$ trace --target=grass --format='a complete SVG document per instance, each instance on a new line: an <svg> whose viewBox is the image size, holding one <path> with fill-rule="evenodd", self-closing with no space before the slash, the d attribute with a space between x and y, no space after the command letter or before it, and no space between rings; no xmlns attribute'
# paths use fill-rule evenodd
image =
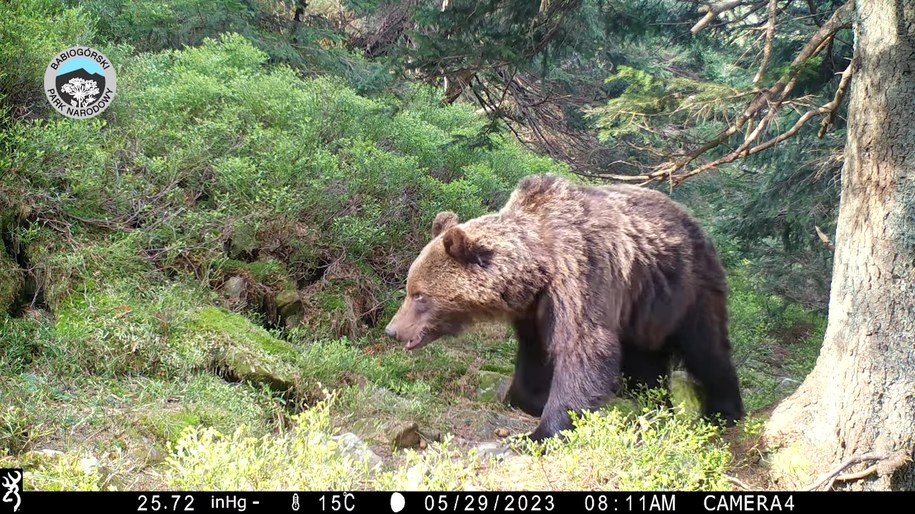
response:
<svg viewBox="0 0 915 514"><path fill-rule="evenodd" d="M476 450L464 451L454 447L450 439L432 444L423 451L408 450L395 456L387 466L367 464L340 451L331 420L332 401L326 400L291 418L292 429L275 434L252 438L243 426L228 436L210 428L187 428L168 459L167 482L172 488L209 490L368 489L407 490L523 489L724 489L727 485L724 475L731 458L727 445L718 438L719 429L682 410L646 408L636 415L611 408L579 417L566 442L553 441L544 445L522 444L522 455L500 462L480 455Z"/></svg>
<svg viewBox="0 0 915 514"><path fill-rule="evenodd" d="M729 298L730 336L733 348L733 358L737 367L747 409L752 411L764 408L793 392L814 366L825 331L826 321L825 316L807 311L776 296L758 293L740 266L730 270L729 278L730 294Z"/></svg>

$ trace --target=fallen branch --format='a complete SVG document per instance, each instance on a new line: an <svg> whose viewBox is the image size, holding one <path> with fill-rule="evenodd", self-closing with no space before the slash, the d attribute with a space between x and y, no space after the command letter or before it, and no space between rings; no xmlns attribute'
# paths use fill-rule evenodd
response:
<svg viewBox="0 0 915 514"><path fill-rule="evenodd" d="M881 463L885 461L890 465L886 467L888 472L897 468L909 460L908 453L903 450L891 453L871 452L852 456L848 458L840 464L828 472L821 475L810 485L803 490L814 491L824 484L829 482L830 486L837 480L837 476L849 467L859 463L866 462L879 461L872 466L874 470L867 473L863 474L867 469L860 472L842 476L847 478L845 481L853 480L865 477L878 470Z"/></svg>
<svg viewBox="0 0 915 514"><path fill-rule="evenodd" d="M745 482L736 477L727 474L723 474L724 478L728 480L728 481L744 490L755 490L751 487Z"/></svg>
<svg viewBox="0 0 915 514"><path fill-rule="evenodd" d="M831 478L825 488L826 491L831 491L836 481L851 481L860 479L868 476L878 470L878 464L874 464L859 472L840 475Z"/></svg>
<svg viewBox="0 0 915 514"><path fill-rule="evenodd" d="M840 105L846 92L849 81L856 63L854 57L849 63L846 69L842 72L842 77L834 95L833 100L826 106L831 106L829 114L821 123L821 126L818 132L818 138L822 139L826 132L829 126L833 124Z"/></svg>

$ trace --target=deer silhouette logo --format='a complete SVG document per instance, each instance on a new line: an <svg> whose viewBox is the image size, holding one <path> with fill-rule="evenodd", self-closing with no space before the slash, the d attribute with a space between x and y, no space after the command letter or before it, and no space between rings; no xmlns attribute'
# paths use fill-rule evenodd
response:
<svg viewBox="0 0 915 514"><path fill-rule="evenodd" d="M13 512L17 512L21 503L21 498L19 492L19 488L22 478L22 473L19 469L14 471L8 471L6 476L2 480L2 485L6 490L6 491L2 498L3 503L15 503L13 507Z"/></svg>

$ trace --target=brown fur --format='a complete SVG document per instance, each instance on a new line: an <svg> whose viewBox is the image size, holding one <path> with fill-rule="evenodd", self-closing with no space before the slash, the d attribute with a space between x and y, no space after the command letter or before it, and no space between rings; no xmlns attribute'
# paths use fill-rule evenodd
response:
<svg viewBox="0 0 915 514"><path fill-rule="evenodd" d="M704 387L707 414L720 414L732 422L743 414L727 337L725 276L714 249L693 219L662 193L632 186L583 187L553 175L525 177L499 212L460 223L452 212L440 213L433 224L433 237L410 267L405 301L386 330L414 350L444 335L456 334L471 322L483 319L506 319L514 325L520 343L511 395L514 404L543 418L533 438L549 437L570 426L568 411L596 408L619 391L621 373L633 375L637 384L660 385L668 370L671 353L682 356L688 369Z"/></svg>

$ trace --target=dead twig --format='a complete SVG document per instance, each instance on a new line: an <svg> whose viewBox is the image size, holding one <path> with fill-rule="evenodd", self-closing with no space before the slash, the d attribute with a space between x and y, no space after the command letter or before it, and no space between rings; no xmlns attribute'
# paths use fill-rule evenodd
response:
<svg viewBox="0 0 915 514"><path fill-rule="evenodd" d="M724 473L723 477L733 484L744 490L756 490L750 486L745 482L736 477Z"/></svg>
<svg viewBox="0 0 915 514"><path fill-rule="evenodd" d="M818 237L824 245L830 250L834 250L834 246L828 236L821 230L819 226L815 225L815 230Z"/></svg>
<svg viewBox="0 0 915 514"><path fill-rule="evenodd" d="M824 484L828 482L830 488L838 478L838 475L851 466L860 463L865 462L878 461L872 467L875 469L867 473L863 473L871 468L859 472L843 475L846 481L859 479L869 475L875 471L879 471L880 465L885 462L889 465L886 466L888 472L897 468L909 460L908 452L901 450L891 453L881 452L871 452L862 454L854 455L848 458L831 470L821 475L811 484L803 490L814 491Z"/></svg>

